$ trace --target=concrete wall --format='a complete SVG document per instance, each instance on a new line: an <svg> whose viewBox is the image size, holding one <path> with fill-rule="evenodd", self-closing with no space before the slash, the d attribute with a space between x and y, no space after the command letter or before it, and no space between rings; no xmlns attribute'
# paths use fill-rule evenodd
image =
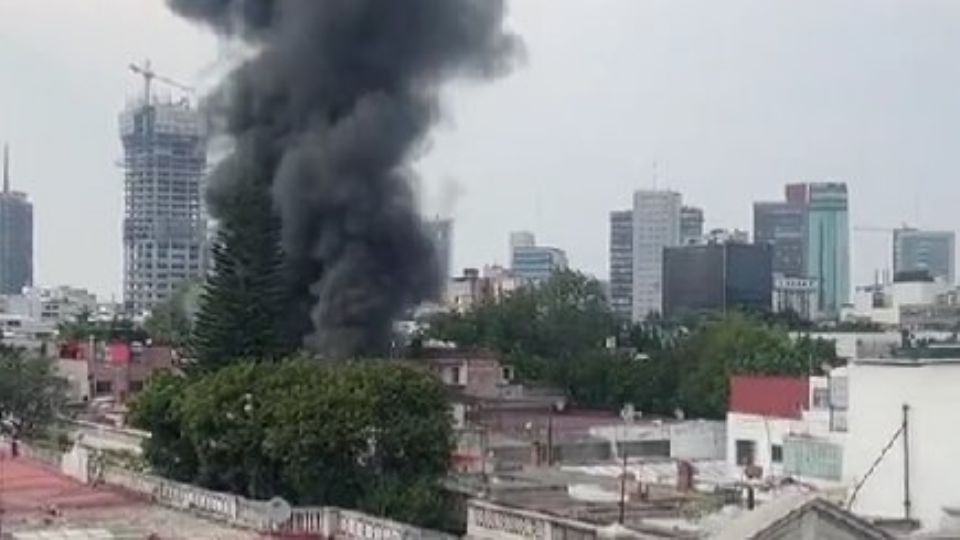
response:
<svg viewBox="0 0 960 540"><path fill-rule="evenodd" d="M726 454L726 426L724 422L716 421L695 420L695 421L631 424L624 424L608 426L598 426L590 429L590 436L606 439L613 449L612 455L618 459L617 444L622 441L630 442L649 441L670 441L670 457L677 459L723 459Z"/></svg>
<svg viewBox="0 0 960 540"><path fill-rule="evenodd" d="M455 540L453 536L353 511L330 507L290 507L290 516L280 520L273 509L277 507L270 501L256 501L226 493L213 491L149 475L145 475L114 467L108 467L92 475L92 480L101 482L143 495L162 505L183 511L197 514L241 528L246 528L268 533L296 535L314 535L324 538L367 540Z"/></svg>
<svg viewBox="0 0 960 540"><path fill-rule="evenodd" d="M944 506L960 507L960 473L955 460L960 453L960 430L956 429L954 416L960 408L960 361L946 363L901 365L854 363L849 368L849 405L848 418L849 438L845 453L845 475L852 484L861 480L902 424L902 404L909 404L909 465L913 517L920 519L925 528L936 527L941 521ZM853 509L858 513L871 516L904 517L904 456L902 440L898 438L857 495Z"/></svg>
<svg viewBox="0 0 960 540"><path fill-rule="evenodd" d="M471 500L468 505L467 528L466 538L477 540L505 540L556 539L570 538L582 540L594 540L600 535L600 527L588 523L568 520L547 514L503 506L479 500ZM633 534L628 537L637 538L640 536Z"/></svg>

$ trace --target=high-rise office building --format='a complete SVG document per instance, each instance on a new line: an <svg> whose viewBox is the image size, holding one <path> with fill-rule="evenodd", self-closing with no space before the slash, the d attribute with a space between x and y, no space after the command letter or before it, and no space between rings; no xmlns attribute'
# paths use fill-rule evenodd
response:
<svg viewBox="0 0 960 540"><path fill-rule="evenodd" d="M772 306L773 275L772 269L772 247L766 244L750 244L730 242L664 248L663 265L663 313L666 318L705 312L724 312L735 309L769 311Z"/></svg>
<svg viewBox="0 0 960 540"><path fill-rule="evenodd" d="M568 263L566 253L561 249L553 247L537 245L533 234L526 231L512 232L510 236L511 256L511 272L520 279L535 283L543 282L550 278L554 272L567 269Z"/></svg>
<svg viewBox="0 0 960 540"><path fill-rule="evenodd" d="M425 232L433 245L438 267L438 276L446 283L452 276L452 249L453 219L442 219L438 217L425 222Z"/></svg>
<svg viewBox="0 0 960 540"><path fill-rule="evenodd" d="M20 294L23 288L33 284L33 208L25 193L11 190L8 146L4 145L3 154L3 190L0 194L0 294Z"/></svg>
<svg viewBox="0 0 960 540"><path fill-rule="evenodd" d="M125 179L124 250L124 300L126 309L138 313L149 310L169 297L182 281L204 276L206 253L206 217L202 201L202 187L206 166L206 142L201 115L187 103L161 103L154 101L144 101L128 108L120 116L120 132L124 150Z"/></svg>
<svg viewBox="0 0 960 540"><path fill-rule="evenodd" d="M633 213L631 209L624 211L615 211L610 213L609 262L609 296L611 308L615 315L624 320L630 320L632 314L633 292Z"/></svg>
<svg viewBox="0 0 960 540"><path fill-rule="evenodd" d="M641 190L634 193L633 222L633 297L632 317L633 321L639 321L655 313L662 313L662 299L663 255L664 248L680 245L680 221L682 198L680 194L672 191L648 190Z"/></svg>
<svg viewBox="0 0 960 540"><path fill-rule="evenodd" d="M688 206L681 207L680 224L680 229L681 245L687 245L700 243L704 234L704 213L701 208Z"/></svg>
<svg viewBox="0 0 960 540"><path fill-rule="evenodd" d="M893 266L895 276L904 272L927 271L934 279L941 279L950 284L955 283L955 233L951 231L924 231L905 227L893 230Z"/></svg>
<svg viewBox="0 0 960 540"><path fill-rule="evenodd" d="M806 184L791 184L786 187L786 200L781 202L754 202L754 242L760 244L770 244L773 249L773 268L775 273L796 278L806 277L808 270L807 263L808 205L807 188Z"/></svg>
<svg viewBox="0 0 960 540"><path fill-rule="evenodd" d="M850 256L848 210L848 191L845 183L810 183L808 187L807 268L808 277L815 279L818 287L817 297L819 314L830 317L836 317L843 305L850 301Z"/></svg>

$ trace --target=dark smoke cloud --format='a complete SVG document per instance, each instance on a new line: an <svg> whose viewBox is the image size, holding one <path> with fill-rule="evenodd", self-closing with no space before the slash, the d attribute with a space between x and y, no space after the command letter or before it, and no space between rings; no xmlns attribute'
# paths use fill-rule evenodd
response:
<svg viewBox="0 0 960 540"><path fill-rule="evenodd" d="M438 88L455 76L490 77L505 72L518 45L517 38L503 30L504 0L168 0L175 12L205 23L221 34L241 38L256 47L257 53L231 73L218 94L225 106L223 124L236 143L234 152L210 177L208 204L214 217L224 215L234 192L245 182L267 182L282 223L282 242L293 288L300 301L301 321L308 346L330 356L344 356L382 351L393 321L403 310L434 293L439 280L430 242L425 238L411 187L410 159L424 148L425 138L438 116Z"/></svg>

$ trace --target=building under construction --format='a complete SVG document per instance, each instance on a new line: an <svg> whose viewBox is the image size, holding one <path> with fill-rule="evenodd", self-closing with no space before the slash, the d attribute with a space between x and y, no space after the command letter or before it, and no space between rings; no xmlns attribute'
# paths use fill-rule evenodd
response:
<svg viewBox="0 0 960 540"><path fill-rule="evenodd" d="M167 298L183 281L202 276L205 270L206 218L202 200L202 185L206 167L206 139L201 114L185 99L178 102L153 99L150 93L150 82L155 76L148 66L137 72L145 77L146 89L143 99L128 107L120 116L120 129L124 152L125 180L124 249L124 300L127 310L136 314L148 311Z"/></svg>

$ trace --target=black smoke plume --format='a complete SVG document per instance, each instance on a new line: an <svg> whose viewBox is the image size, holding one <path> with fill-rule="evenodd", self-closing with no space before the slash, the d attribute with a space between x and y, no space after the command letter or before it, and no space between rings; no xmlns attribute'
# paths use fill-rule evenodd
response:
<svg viewBox="0 0 960 540"><path fill-rule="evenodd" d="M228 75L212 102L225 102L223 124L236 145L233 152L210 176L207 200L214 218L229 212L230 195L247 182L266 182L282 223L282 244L296 303L292 310L308 346L328 356L348 356L382 351L390 334L392 322L408 307L431 296L439 282L431 244L424 235L411 185L411 160L424 150L426 138L439 113L438 93L443 82L458 76L491 77L505 72L518 45L517 38L504 30L504 0L167 0L176 13L209 25L218 33L244 40L257 52Z"/></svg>

